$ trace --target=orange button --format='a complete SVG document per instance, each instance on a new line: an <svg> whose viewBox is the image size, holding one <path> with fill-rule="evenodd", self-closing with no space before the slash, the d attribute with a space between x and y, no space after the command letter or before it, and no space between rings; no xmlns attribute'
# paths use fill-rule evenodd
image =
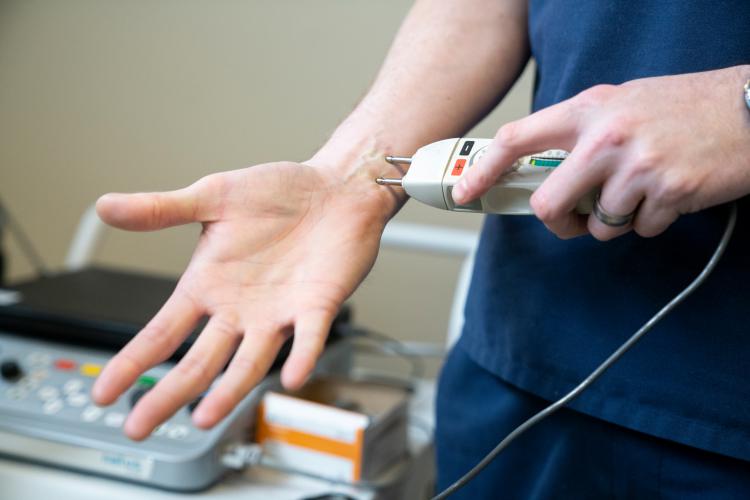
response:
<svg viewBox="0 0 750 500"><path fill-rule="evenodd" d="M56 369L66 371L72 370L76 367L76 363L74 361L67 359L59 359L55 361L54 365Z"/></svg>
<svg viewBox="0 0 750 500"><path fill-rule="evenodd" d="M460 176L466 164L466 159L457 159L452 171L451 175L454 176Z"/></svg>

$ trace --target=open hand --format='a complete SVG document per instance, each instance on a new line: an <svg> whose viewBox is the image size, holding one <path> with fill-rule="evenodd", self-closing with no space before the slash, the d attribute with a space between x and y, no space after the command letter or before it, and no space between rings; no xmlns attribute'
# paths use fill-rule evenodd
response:
<svg viewBox="0 0 750 500"><path fill-rule="evenodd" d="M352 176L343 179L332 171L299 163L281 162L210 175L188 187L172 192L141 194L107 194L100 199L96 207L103 220L118 228L143 231L200 221L204 227L192 259L170 299L144 329L109 362L93 388L93 399L100 404L111 404L147 369L167 359L204 316L211 316L205 328L187 354L156 386L140 399L125 423L125 434L134 439L144 439L158 425L206 390L234 353L225 374L194 411L193 420L198 427L211 427L224 417L265 375L283 342L294 334L293 348L282 369L282 382L289 388L298 388L311 373L337 311L370 269L377 255L380 236L387 219L382 190L371 179Z"/></svg>

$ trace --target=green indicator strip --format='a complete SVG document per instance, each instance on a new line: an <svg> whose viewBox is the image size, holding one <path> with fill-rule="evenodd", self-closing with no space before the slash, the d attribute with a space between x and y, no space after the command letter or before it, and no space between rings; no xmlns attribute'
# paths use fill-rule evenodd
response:
<svg viewBox="0 0 750 500"><path fill-rule="evenodd" d="M555 158L531 157L529 164L533 166L542 167L557 167L562 163L563 159Z"/></svg>

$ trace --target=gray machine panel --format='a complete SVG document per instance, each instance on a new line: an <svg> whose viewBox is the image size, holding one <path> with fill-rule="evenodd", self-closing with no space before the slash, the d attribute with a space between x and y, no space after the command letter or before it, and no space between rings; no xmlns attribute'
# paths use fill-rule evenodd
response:
<svg viewBox="0 0 750 500"><path fill-rule="evenodd" d="M121 429L135 394L147 390L174 365L167 362L150 370L111 407L100 408L90 402L89 393L98 371L111 356L110 352L20 337L0 331L0 362L3 366L3 377L0 381L0 453L13 457L109 476L163 488L182 491L200 490L216 482L228 468L221 462L226 445L248 441L257 403L266 390L279 387L278 377L269 376L241 402L231 415L214 428L206 431L192 426L189 406L180 410L143 442L136 443L124 436Z"/></svg>

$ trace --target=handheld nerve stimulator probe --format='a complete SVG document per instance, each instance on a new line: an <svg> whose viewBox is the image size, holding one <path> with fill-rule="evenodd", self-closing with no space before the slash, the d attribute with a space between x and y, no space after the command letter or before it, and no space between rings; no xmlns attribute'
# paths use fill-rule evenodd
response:
<svg viewBox="0 0 750 500"><path fill-rule="evenodd" d="M485 153L492 139L462 138L452 138L429 144L419 149L412 158L389 156L385 160L393 164L410 164L409 169L402 179L382 178L375 179L378 184L400 186L413 198L428 205L445 210L471 212L480 212L513 215L534 215L529 203L530 196L549 174L556 167L567 157L568 153L562 150L551 150L518 159L509 171L484 196L465 205L457 205L453 202L452 190L464 172L476 165ZM577 212L585 214L591 213L595 192L578 202Z"/></svg>
<svg viewBox="0 0 750 500"><path fill-rule="evenodd" d="M569 154L563 150L552 150L521 158L515 162L510 171L501 177L498 181L484 196L465 205L455 205L452 196L453 188L465 170L477 164L490 143L491 139L455 138L435 142L418 149L413 158L389 156L385 160L393 164L409 164L410 168L402 179L379 178L375 181L381 185L400 186L412 197L426 204L445 210L469 212L480 212L513 215L533 215L529 202L530 195ZM707 264L693 281L664 306L582 381L563 396L520 424L500 442L476 465L443 491L434 496L432 500L444 500L464 486L478 474L500 453L525 432L565 406L586 390L662 319L705 281L717 265L728 245L735 226L738 211L736 202L729 205L729 214L723 234ZM591 213L596 193L590 193L577 205L577 212L584 214Z"/></svg>

